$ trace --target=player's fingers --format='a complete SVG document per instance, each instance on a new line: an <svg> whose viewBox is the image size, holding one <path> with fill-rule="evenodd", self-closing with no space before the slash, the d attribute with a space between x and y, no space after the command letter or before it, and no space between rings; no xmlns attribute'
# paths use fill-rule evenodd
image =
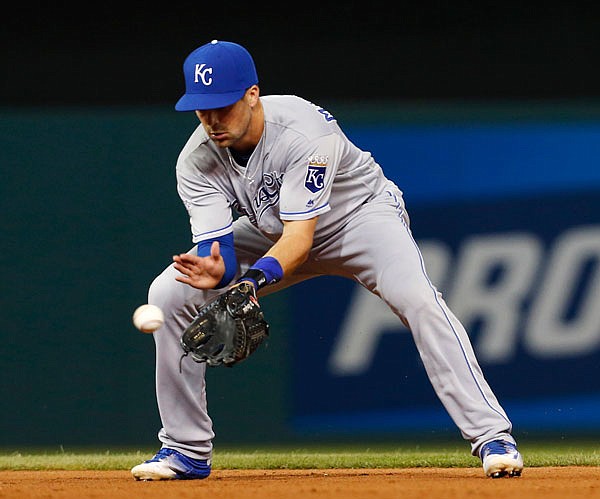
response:
<svg viewBox="0 0 600 499"><path fill-rule="evenodd" d="M177 281L185 284L192 285L193 285L193 281L188 277L182 275L180 276L176 276L175 279Z"/></svg>
<svg viewBox="0 0 600 499"><path fill-rule="evenodd" d="M181 265L183 264L183 260L181 259L181 255L174 255L172 258L173 262L175 262L175 265Z"/></svg>
<svg viewBox="0 0 600 499"><path fill-rule="evenodd" d="M215 259L218 259L220 256L220 246L218 241L214 241L211 246L211 257Z"/></svg>
<svg viewBox="0 0 600 499"><path fill-rule="evenodd" d="M192 264L192 265L197 263L202 260L201 258L196 255L185 253L177 255L173 255L173 260L181 263Z"/></svg>
<svg viewBox="0 0 600 499"><path fill-rule="evenodd" d="M205 259L197 256L193 255L182 254L173 256L174 265L178 265L184 268L188 269L189 272L196 272L203 271L205 267Z"/></svg>
<svg viewBox="0 0 600 499"><path fill-rule="evenodd" d="M183 274L191 277L194 273L198 273L195 267L182 264L175 262L174 264L174 268L178 271Z"/></svg>
<svg viewBox="0 0 600 499"><path fill-rule="evenodd" d="M176 270L181 273L187 275L187 270L182 266L176 263L173 265Z"/></svg>

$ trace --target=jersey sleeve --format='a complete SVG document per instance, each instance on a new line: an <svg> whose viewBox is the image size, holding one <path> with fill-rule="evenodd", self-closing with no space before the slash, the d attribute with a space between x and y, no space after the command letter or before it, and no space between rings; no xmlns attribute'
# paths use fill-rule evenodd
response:
<svg viewBox="0 0 600 499"><path fill-rule="evenodd" d="M316 139L307 145L306 152L298 162L287 171L284 177L280 193L280 220L307 220L327 212L331 209L329 202L332 187L341 154L342 146L336 133Z"/></svg>
<svg viewBox="0 0 600 499"><path fill-rule="evenodd" d="M216 238L232 232L233 218L231 208L225 195L209 183L200 175L188 176L180 172L177 177L177 190L189 215L193 244L204 240Z"/></svg>

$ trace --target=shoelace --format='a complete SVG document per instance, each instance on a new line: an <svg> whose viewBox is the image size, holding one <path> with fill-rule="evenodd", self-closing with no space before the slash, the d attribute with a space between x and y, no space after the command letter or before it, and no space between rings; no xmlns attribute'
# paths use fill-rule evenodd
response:
<svg viewBox="0 0 600 499"><path fill-rule="evenodd" d="M157 453L149 462L156 462L169 456L175 452L173 449L165 448L161 448Z"/></svg>
<svg viewBox="0 0 600 499"><path fill-rule="evenodd" d="M505 441L501 440L497 440L486 444L484 453L485 455L496 454L508 454L517 452L516 447L512 443Z"/></svg>

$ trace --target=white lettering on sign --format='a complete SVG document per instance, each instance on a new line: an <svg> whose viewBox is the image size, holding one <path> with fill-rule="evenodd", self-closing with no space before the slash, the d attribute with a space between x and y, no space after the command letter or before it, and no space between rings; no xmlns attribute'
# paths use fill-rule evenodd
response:
<svg viewBox="0 0 600 499"><path fill-rule="evenodd" d="M600 349L600 226L589 226L569 230L560 235L546 255L541 240L535 234L519 232L473 236L463 242L454 261L446 245L437 241L419 242L431 280L442 290L447 283L449 306L469 331L469 325L478 320L481 327L473 345L479 359L489 364L511 362L520 344L534 358L576 357ZM370 369L380 340L384 334L397 333L408 334L407 330L383 301L357 285L329 359L329 368L334 375L358 375ZM577 307L572 307L570 317L565 315L577 295Z"/></svg>
<svg viewBox="0 0 600 499"><path fill-rule="evenodd" d="M519 325L521 306L529 291L542 257L542 245L534 235L513 233L504 236L500 234L470 238L462 246L459 253L455 279L449 294L448 305L465 326L478 319L483 320L485 324L474 346L480 360L497 362L509 359L513 354L516 347L516 336ZM488 283L489 275L495 270L501 274L493 284Z"/></svg>
<svg viewBox="0 0 600 499"><path fill-rule="evenodd" d="M538 294L529 316L524 344L533 355L541 357L560 357L580 355L598 349L600 341L600 227L595 226L570 230L563 235L555 246L548 260L547 271L541 283ZM580 284L581 271L586 262L593 262L594 266L590 273L584 296L580 300L580 305L571 320L565 320L566 305L570 303Z"/></svg>

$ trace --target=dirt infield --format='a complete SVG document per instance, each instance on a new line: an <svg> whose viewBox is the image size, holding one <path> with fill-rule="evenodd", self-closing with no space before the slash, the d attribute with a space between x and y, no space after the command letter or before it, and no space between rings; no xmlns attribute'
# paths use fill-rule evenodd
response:
<svg viewBox="0 0 600 499"><path fill-rule="evenodd" d="M521 478L487 479L479 468L457 469L361 469L339 470L215 470L208 479L201 481L135 482L128 471L0 471L0 498L50 498L79 499L84 498L139 499L190 498L233 499L310 499L315 498L344 499L367 498L371 499L454 498L475 498L522 497L530 499L600 498L600 467L555 467L549 468L526 468Z"/></svg>

